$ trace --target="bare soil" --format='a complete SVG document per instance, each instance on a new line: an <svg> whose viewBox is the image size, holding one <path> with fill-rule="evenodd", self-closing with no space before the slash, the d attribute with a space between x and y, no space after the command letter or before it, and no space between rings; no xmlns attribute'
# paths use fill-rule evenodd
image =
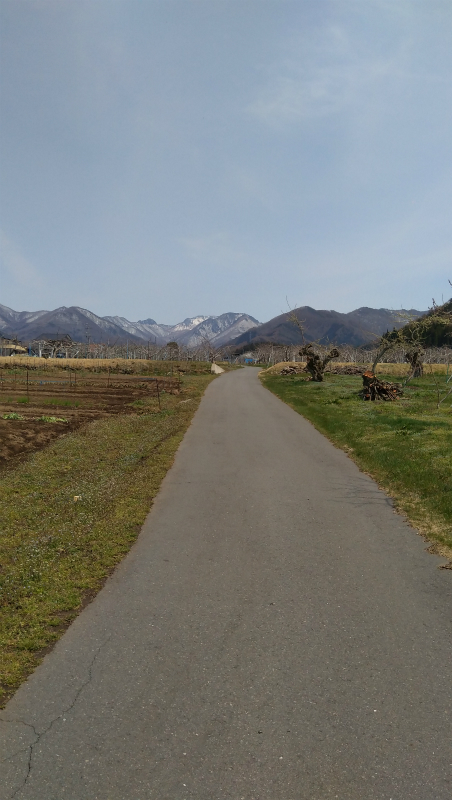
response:
<svg viewBox="0 0 452 800"><path fill-rule="evenodd" d="M10 467L30 453L43 448L60 436L78 428L89 421L121 413L139 413L147 410L145 401L155 398L155 410L157 410L157 387L159 393L179 394L179 379L175 377L146 378L138 375L119 375L91 374L87 376L49 373L40 374L29 373L28 386L25 373L20 375L3 375L0 384L0 470ZM52 417L61 418L66 421L53 422L45 421L41 417ZM11 414L18 414L22 419L4 418ZM137 401L144 401L142 406L133 404Z"/></svg>

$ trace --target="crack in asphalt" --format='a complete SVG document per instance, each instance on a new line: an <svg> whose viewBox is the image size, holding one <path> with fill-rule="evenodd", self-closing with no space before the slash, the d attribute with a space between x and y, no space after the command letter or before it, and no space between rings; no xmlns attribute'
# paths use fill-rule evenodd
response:
<svg viewBox="0 0 452 800"><path fill-rule="evenodd" d="M22 720L6 720L0 719L0 722L4 723L5 725L14 722L14 724L20 724L30 728L34 731L33 732L37 738L36 741L39 737L38 733L33 725ZM0 763L4 763L11 760L21 753L27 752L31 746L29 744L26 748L22 748L13 753L5 758L0 760ZM37 742L32 743L34 744Z"/></svg>
<svg viewBox="0 0 452 800"><path fill-rule="evenodd" d="M54 724L66 714L70 713L75 706L84 689L87 687L92 680L92 671L95 663L101 651L111 638L111 633L106 640L98 647L88 667L88 674L87 678L81 685L77 691L71 704L60 712L40 734L33 725L22 720L0 720L6 723L11 722L24 725L32 729L36 737L35 741L23 749L19 750L4 760L9 761L17 755L28 751L28 758L25 777L22 783L10 796L10 800L13 800L25 787L29 779L32 769L32 764L34 748L41 740L52 728Z"/></svg>

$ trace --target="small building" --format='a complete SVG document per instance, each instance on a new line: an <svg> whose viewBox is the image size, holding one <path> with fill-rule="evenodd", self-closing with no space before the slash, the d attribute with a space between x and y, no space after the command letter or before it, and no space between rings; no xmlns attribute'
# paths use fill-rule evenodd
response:
<svg viewBox="0 0 452 800"><path fill-rule="evenodd" d="M15 340L4 338L0 339L0 356L12 356L27 353L27 349L23 347Z"/></svg>

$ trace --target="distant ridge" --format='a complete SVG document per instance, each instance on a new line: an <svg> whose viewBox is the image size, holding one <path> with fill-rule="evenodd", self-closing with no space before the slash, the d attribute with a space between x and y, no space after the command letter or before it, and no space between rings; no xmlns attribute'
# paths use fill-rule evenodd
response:
<svg viewBox="0 0 452 800"><path fill-rule="evenodd" d="M426 312L413 309L396 311L388 309L375 309L364 307L345 314L331 310L316 310L308 305L295 310L297 317L303 321L306 341L318 341L322 343L347 344L354 346L360 346L371 342L388 330L404 327L408 318L418 318ZM301 334L296 325L288 320L288 314L284 313L242 334L230 343L236 346L254 343L295 344L301 343Z"/></svg>
<svg viewBox="0 0 452 800"><path fill-rule="evenodd" d="M86 309L77 306L67 307L62 306L52 311L19 312L0 304L0 335L17 338L22 341L30 341L44 335L63 336L67 334L75 341L98 343L120 343L128 341L140 343L147 342L155 343L162 346L171 340L190 347L195 347L207 339L218 347L258 325L258 320L245 313L228 312L219 316L200 316L189 318L175 325L160 324L151 318L135 322L119 316L100 317Z"/></svg>
<svg viewBox="0 0 452 800"><path fill-rule="evenodd" d="M92 342L97 343L110 341L111 343L125 341L127 337L126 331L119 326L94 314L88 310L77 307L60 307L52 311L28 312L16 312L0 304L0 334L8 336L14 336L23 341L29 341L46 334L52 334L56 337L68 334L75 341Z"/></svg>
<svg viewBox="0 0 452 800"><path fill-rule="evenodd" d="M52 311L18 312L0 304L0 336L13 336L24 342L40 337L44 333L59 336L69 335L75 341L99 343L151 342L161 346L172 340L188 347L195 347L207 340L218 347L230 344L239 347L250 343L269 342L277 344L296 344L301 342L300 332L284 313L263 324L247 313L228 312L218 316L198 316L187 318L174 325L158 323L151 317L133 323L122 316L110 316L100 317L88 310L77 306L67 307L62 306ZM387 331L405 326L408 317L417 318L425 313L414 309L398 311L363 307L345 314L331 310L316 310L308 305L295 310L297 315L303 321L306 341L316 341L359 346L370 342Z"/></svg>

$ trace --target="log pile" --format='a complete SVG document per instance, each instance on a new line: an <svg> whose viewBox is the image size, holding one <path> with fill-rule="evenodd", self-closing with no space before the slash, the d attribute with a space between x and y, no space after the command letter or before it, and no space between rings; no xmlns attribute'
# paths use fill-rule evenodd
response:
<svg viewBox="0 0 452 800"><path fill-rule="evenodd" d="M348 375L363 375L363 365L359 366L359 365L350 364L348 365L338 365L330 367L327 367L326 372L331 374Z"/></svg>
<svg viewBox="0 0 452 800"><path fill-rule="evenodd" d="M403 394L401 385L379 380L371 371L367 371L362 375L363 381L363 396L364 400L374 401L380 399L386 401L393 401Z"/></svg>
<svg viewBox="0 0 452 800"><path fill-rule="evenodd" d="M292 365L282 368L280 374L283 375L296 375L302 372L306 372L306 369L305 364L299 364L301 365L297 366Z"/></svg>

